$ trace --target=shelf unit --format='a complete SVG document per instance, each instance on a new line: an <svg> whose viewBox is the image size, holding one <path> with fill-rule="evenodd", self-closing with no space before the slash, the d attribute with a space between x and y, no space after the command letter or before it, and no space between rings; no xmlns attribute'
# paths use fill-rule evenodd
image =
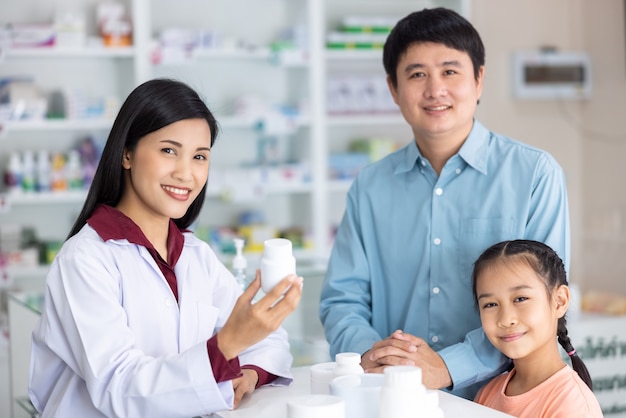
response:
<svg viewBox="0 0 626 418"><path fill-rule="evenodd" d="M328 179L328 158L331 153L344 151L351 139L367 136L392 137L400 141L409 141L412 135L399 113L337 115L327 114L326 89L329 75L337 72L347 74L369 72L384 76L380 50L326 50L325 45L326 34L337 26L341 18L349 14L402 16L421 7L448 6L469 16L469 0L410 1L406 0L265 0L254 2L247 0L219 0L203 3L185 0L174 3L163 0L123 0L133 20L133 46L126 48L37 48L0 50L0 77L27 71L34 74L45 90L69 84L87 87L95 93L114 93L121 101L137 84L154 77L174 77L189 83L201 93L216 116L222 130L212 161L212 170L235 167L242 162L249 163L254 158L258 136L257 119L236 116L233 111L238 96L259 95L274 103L297 105L307 110L295 119L296 130L286 138L291 159L305 161L310 169L310 181L301 184L265 185L255 201L231 204L221 202L222 191L209 188L208 200L199 220L213 225L232 224L236 210L265 209L269 221L281 227L297 225L310 232L311 249L301 254L302 259L324 263L332 245L330 230L339 222L350 181ZM108 119L0 122L0 167L4 169L9 152L41 146L65 147L79 135L94 133L104 138L113 121ZM40 222L36 226L43 239L63 239L62 228L49 229L52 217L60 219L69 227L86 193L71 193L3 196L9 203L0 213L0 222ZM152 61L156 36L166 27L185 27L214 28L230 39L228 48L195 50L185 62L157 63ZM281 63L280 57L268 47L282 29L298 25L305 27L308 41L303 61ZM26 14L30 8L0 5L0 23L33 20ZM97 0L60 0L56 6L80 7L92 14ZM46 5L35 18L41 21L50 21L56 5ZM234 36L244 41L245 47L232 47ZM36 209L46 215L33 220ZM87 32L95 33L92 22Z"/></svg>

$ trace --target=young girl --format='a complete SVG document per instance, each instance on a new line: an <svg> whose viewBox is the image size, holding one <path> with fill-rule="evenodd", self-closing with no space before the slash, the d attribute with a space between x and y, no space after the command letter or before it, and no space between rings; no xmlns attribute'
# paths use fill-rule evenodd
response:
<svg viewBox="0 0 626 418"><path fill-rule="evenodd" d="M264 383L288 384L292 359L285 331L278 327L296 307L301 297L302 278L290 274L257 303L250 303L260 287L259 273L243 295L235 279L206 244L186 229L197 218L204 203L210 156L218 131L216 120L196 92L183 83L170 80L151 80L137 87L123 104L111 130L83 209L47 275L43 316L33 332L29 396L41 416L80 417L191 417L236 407L243 396Z"/></svg>
<svg viewBox="0 0 626 418"><path fill-rule="evenodd" d="M525 240L500 242L487 249L475 263L473 275L473 290L484 331L491 343L513 361L514 369L491 380L477 395L476 402L521 418L558 417L602 417L602 411L591 390L591 379L584 364L577 354L569 339L565 317L570 298L563 262L551 248L540 242ZM573 370L562 360L555 336L572 361Z"/></svg>

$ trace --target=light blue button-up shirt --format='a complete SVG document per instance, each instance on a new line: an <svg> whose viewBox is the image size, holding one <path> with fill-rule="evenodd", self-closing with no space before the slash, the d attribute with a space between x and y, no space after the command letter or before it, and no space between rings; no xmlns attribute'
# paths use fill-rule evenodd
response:
<svg viewBox="0 0 626 418"><path fill-rule="evenodd" d="M422 157L415 142L364 168L358 175L348 193L345 213L338 229L321 295L320 315L332 355L347 351L363 353L398 329L423 338L443 357L451 375L455 393L471 398L475 394L476 384L500 371L507 360L489 343L482 330L472 293L471 274L474 260L490 245L504 240L529 239L545 242L556 250L569 268L570 244L569 219L566 186L562 169L549 153L490 132L476 120L469 136L457 154L449 159L438 176L427 159Z"/></svg>

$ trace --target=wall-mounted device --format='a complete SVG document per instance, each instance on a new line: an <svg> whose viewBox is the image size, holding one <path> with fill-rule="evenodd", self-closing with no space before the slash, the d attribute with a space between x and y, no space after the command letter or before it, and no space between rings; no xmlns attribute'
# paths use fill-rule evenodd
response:
<svg viewBox="0 0 626 418"><path fill-rule="evenodd" d="M513 55L513 92L515 98L524 99L585 99L591 97L591 60L589 54L584 52L561 52L557 50L551 49L547 50L518 52Z"/></svg>

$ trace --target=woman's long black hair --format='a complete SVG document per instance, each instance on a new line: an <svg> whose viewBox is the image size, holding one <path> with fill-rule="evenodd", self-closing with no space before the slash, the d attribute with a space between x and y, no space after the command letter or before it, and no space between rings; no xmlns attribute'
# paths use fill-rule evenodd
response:
<svg viewBox="0 0 626 418"><path fill-rule="evenodd" d="M179 81L168 79L153 79L140 85L133 90L122 105L113 125L107 140L91 186L82 209L67 238L72 237L84 226L98 204L117 205L124 191L124 172L122 160L125 149L132 151L136 148L138 141L145 136L155 131L178 121L188 119L205 119L210 127L212 147L218 134L217 121L197 92L187 85ZM206 183L183 217L174 220L177 226L182 229L188 228L198 216L204 203L206 188Z"/></svg>
<svg viewBox="0 0 626 418"><path fill-rule="evenodd" d="M568 285L567 277L563 261L554 250L544 243L530 240L514 240L500 242L490 247L481 254L474 265L472 280L474 299L477 304L476 281L481 272L499 260L511 257L521 257L544 281L549 294L560 285ZM592 381L588 371L583 361L577 354L568 335L565 316L558 319L557 332L558 341L570 358L573 368L587 385L592 389Z"/></svg>

